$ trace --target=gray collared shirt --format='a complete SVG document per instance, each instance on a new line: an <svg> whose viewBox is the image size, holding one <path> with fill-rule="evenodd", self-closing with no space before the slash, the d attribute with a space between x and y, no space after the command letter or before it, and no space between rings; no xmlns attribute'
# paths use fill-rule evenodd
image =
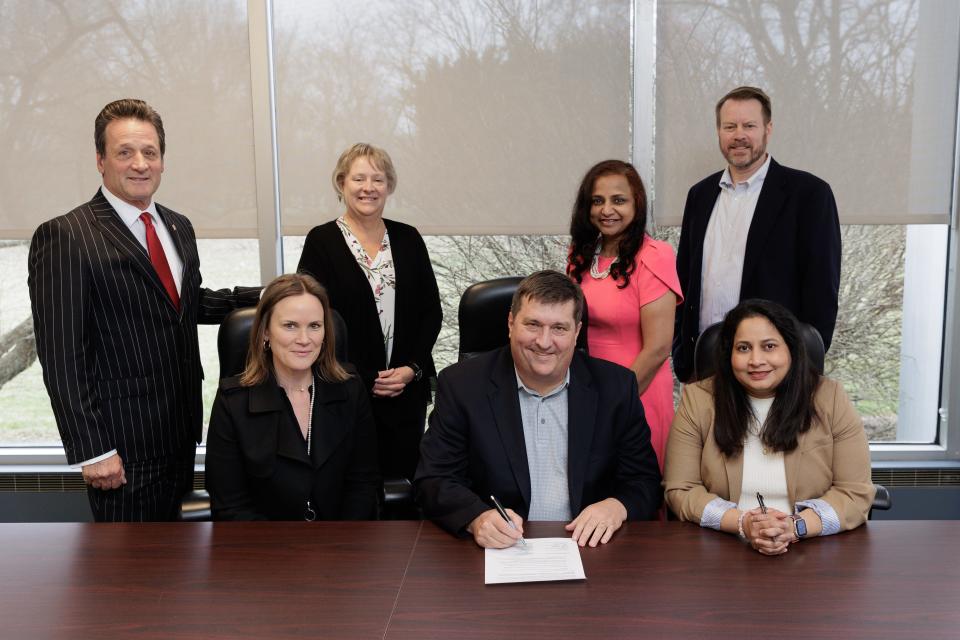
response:
<svg viewBox="0 0 960 640"><path fill-rule="evenodd" d="M547 520L569 522L571 518L568 483L568 388L571 374L568 369L564 382L554 389L543 395L525 386L517 373L518 393L531 486L531 496L528 520L535 521Z"/></svg>

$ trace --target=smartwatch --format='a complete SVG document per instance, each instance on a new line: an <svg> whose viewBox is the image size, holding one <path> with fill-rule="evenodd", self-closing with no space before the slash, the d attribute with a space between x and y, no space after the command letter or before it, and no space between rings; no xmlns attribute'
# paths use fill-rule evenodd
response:
<svg viewBox="0 0 960 640"><path fill-rule="evenodd" d="M795 536L798 541L802 539L807 536L807 528L806 524L804 520L801 516L797 515L792 515L790 516L794 523L794 528Z"/></svg>
<svg viewBox="0 0 960 640"><path fill-rule="evenodd" d="M423 371L420 366L416 363L411 361L406 365L413 370L414 377L413 378L414 381L420 381L423 375Z"/></svg>

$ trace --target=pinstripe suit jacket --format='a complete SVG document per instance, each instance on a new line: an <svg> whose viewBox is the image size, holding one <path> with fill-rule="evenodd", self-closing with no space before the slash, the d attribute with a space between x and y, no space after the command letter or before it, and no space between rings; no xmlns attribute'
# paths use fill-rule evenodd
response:
<svg viewBox="0 0 960 640"><path fill-rule="evenodd" d="M69 464L75 464L116 449L124 461L144 460L182 452L187 446L200 440L202 427L201 368L196 324L217 323L233 308L256 305L260 288L239 287L232 290L202 290L195 234L189 219L158 204L157 211L168 228L183 263L180 311L175 308L143 248L99 190L90 202L42 224L33 235L28 258L28 279L38 356L43 369L43 375Z"/></svg>

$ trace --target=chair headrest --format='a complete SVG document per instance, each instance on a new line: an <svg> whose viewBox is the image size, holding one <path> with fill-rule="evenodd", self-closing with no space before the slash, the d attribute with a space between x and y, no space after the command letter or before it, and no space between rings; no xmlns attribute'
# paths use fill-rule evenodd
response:
<svg viewBox="0 0 960 640"><path fill-rule="evenodd" d="M220 364L220 379L240 374L244 370L249 343L249 338L256 312L255 307L232 310L221 323L218 333L218 352Z"/></svg>
<svg viewBox="0 0 960 640"><path fill-rule="evenodd" d="M490 280L473 284L466 289L461 297L458 313L460 340L459 347L460 360L466 359L480 353L498 348L508 343L509 337L507 322L513 295L523 278L513 276Z"/></svg>

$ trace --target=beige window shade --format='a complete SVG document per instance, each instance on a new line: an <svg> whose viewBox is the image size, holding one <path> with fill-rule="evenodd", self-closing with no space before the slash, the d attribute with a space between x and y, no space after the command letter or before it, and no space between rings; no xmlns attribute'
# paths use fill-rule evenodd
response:
<svg viewBox="0 0 960 640"><path fill-rule="evenodd" d="M773 100L773 132L767 149L779 163L812 172L832 184L843 224L908 224L949 222L956 116L958 43L960 6L953 0L912 0L772 3L747 1L701 2L666 0L658 5L656 172L655 218L659 224L680 224L688 187L726 166L717 146L714 104L725 92L744 83L763 87Z"/></svg>
<svg viewBox="0 0 960 640"><path fill-rule="evenodd" d="M387 205L386 216L412 224L429 234L567 233L573 200L582 175L594 162L611 157L627 158L630 144L630 1L621 0L551 0L511 2L372 0L364 3L280 1L275 5L281 198L284 234L298 235L343 213L329 179L341 150L359 140L373 143L389 151L398 170L399 188Z"/></svg>
<svg viewBox="0 0 960 640"><path fill-rule="evenodd" d="M209 237L256 237L256 222L248 31L245 0L142 2L87 1L83 2L5 2L0 16L0 143L5 152L0 173L0 238L29 238L38 224L90 199L100 185L93 140L93 118L108 101L123 97L141 97L153 105L163 117L167 141L164 176L156 200L190 217L199 235Z"/></svg>

